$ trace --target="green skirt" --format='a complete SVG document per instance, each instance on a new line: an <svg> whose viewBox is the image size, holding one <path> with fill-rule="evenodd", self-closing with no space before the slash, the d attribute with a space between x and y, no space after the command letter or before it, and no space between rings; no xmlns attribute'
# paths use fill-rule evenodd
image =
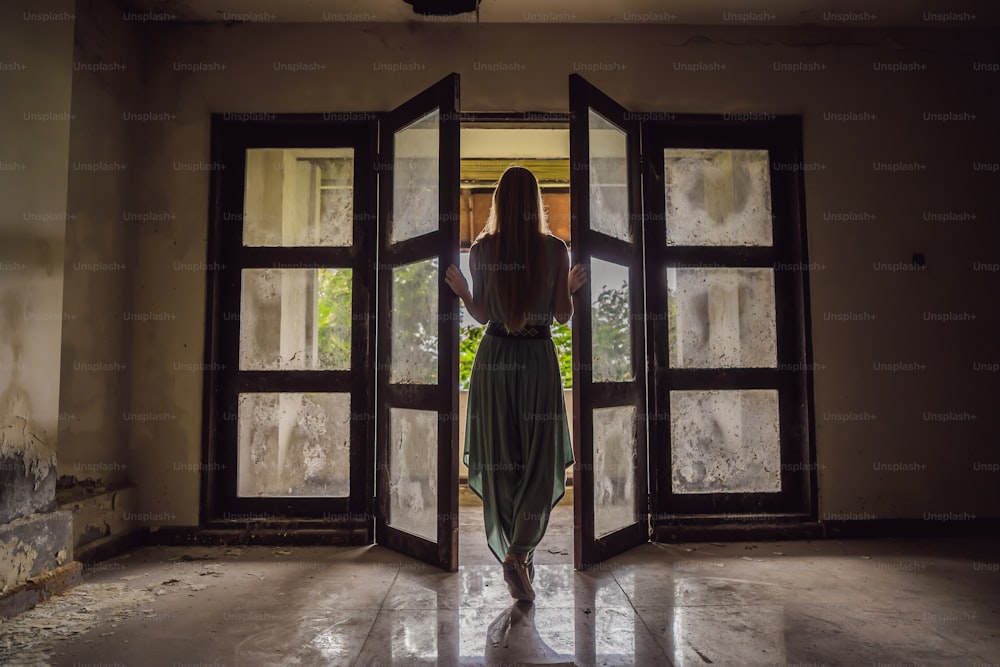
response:
<svg viewBox="0 0 1000 667"><path fill-rule="evenodd" d="M483 500L487 542L494 556L502 562L507 553L530 553L544 537L551 510L565 494L565 471L574 461L560 372L553 342L549 339L525 340L484 335L478 348L471 373L468 397L464 461L468 468L469 488Z"/></svg>

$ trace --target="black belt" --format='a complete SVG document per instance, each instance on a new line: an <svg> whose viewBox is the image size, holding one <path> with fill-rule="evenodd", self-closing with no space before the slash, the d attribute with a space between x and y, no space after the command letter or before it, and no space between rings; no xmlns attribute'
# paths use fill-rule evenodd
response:
<svg viewBox="0 0 1000 667"><path fill-rule="evenodd" d="M501 323L495 322L488 322L486 330L486 334L505 338L524 339L532 340L535 339L551 339L550 325L538 325L528 326L517 332L507 332Z"/></svg>

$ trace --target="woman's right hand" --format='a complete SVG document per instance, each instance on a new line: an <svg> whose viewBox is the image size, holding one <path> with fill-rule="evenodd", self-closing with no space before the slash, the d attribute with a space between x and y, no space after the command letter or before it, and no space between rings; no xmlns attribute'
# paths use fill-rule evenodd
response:
<svg viewBox="0 0 1000 667"><path fill-rule="evenodd" d="M583 264L577 264L570 269L568 276L568 288L571 295L575 295L578 290L585 284L587 283L588 279L586 268Z"/></svg>
<svg viewBox="0 0 1000 667"><path fill-rule="evenodd" d="M464 300L470 293L467 281L461 271L456 265L451 264L446 271L445 281L448 285L458 297Z"/></svg>

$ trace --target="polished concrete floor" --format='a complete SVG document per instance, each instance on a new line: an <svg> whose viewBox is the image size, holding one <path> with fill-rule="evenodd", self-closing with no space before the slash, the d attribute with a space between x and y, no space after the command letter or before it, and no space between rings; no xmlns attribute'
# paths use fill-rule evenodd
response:
<svg viewBox="0 0 1000 667"><path fill-rule="evenodd" d="M1000 540L881 540L645 545L585 573L574 572L571 563L571 507L561 505L537 556L536 604L514 606L503 582L501 570L483 546L481 520L476 507L463 506L462 563L458 573L444 573L383 548L161 547L140 549L89 569L84 585L0 626L0 664L109 665L516 665L999 665L1000 661Z"/></svg>

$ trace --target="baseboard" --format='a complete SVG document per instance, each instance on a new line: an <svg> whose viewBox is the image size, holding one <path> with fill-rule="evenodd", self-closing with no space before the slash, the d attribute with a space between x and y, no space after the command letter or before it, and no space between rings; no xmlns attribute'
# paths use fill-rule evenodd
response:
<svg viewBox="0 0 1000 667"><path fill-rule="evenodd" d="M144 541L143 535L144 530L134 530L127 533L122 533L101 538L75 548L74 557L83 564L85 569L94 564L109 559L143 545Z"/></svg>
<svg viewBox="0 0 1000 667"><path fill-rule="evenodd" d="M1000 518L970 516L964 519L879 519L822 521L825 537L836 538L923 537L997 537L1000 533Z"/></svg>
<svg viewBox="0 0 1000 667"><path fill-rule="evenodd" d="M654 530L654 542L685 542L718 541L723 542L794 540L819 539L823 537L822 527L819 523L807 521L798 522L766 521L758 521L750 523L730 523L708 524L687 523L657 526Z"/></svg>
<svg viewBox="0 0 1000 667"><path fill-rule="evenodd" d="M965 520L881 519L829 521L820 522L807 520L791 521L784 517L760 518L753 521L741 522L712 523L711 518L690 519L684 522L655 526L653 541L662 542L732 541L761 541L815 539L890 538L996 537L1000 534L1000 518L969 518Z"/></svg>
<svg viewBox="0 0 1000 667"><path fill-rule="evenodd" d="M161 527L154 531L144 532L143 545L188 546L192 545L221 546L239 545L244 546L258 545L267 546L363 546L370 543L369 531L364 528L312 528L304 529L291 526L287 528L255 528L251 527L235 528L220 528L182 527Z"/></svg>
<svg viewBox="0 0 1000 667"><path fill-rule="evenodd" d="M41 602L72 587L82 583L82 575L83 565L78 561L71 561L54 569L43 573L26 581L0 596L0 618L9 618L32 608Z"/></svg>

